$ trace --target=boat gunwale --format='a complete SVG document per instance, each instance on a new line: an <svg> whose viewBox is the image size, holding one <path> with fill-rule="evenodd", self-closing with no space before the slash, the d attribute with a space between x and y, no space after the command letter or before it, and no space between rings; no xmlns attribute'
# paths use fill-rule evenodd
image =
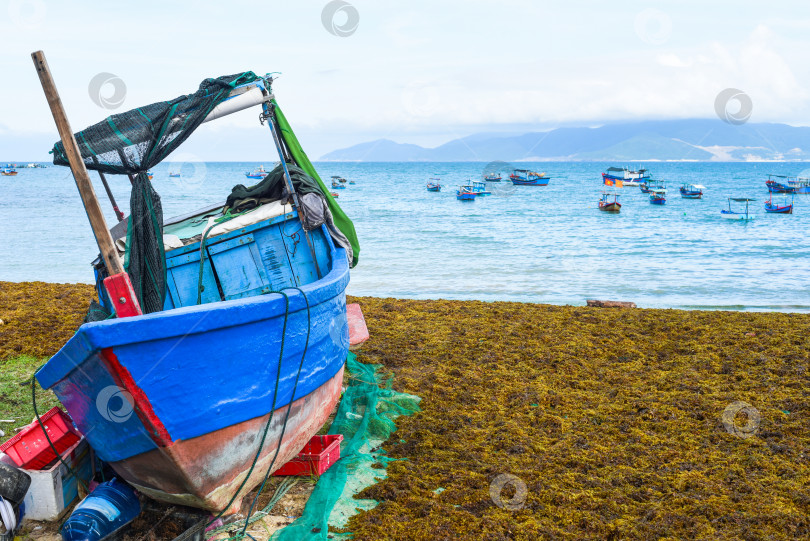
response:
<svg viewBox="0 0 810 541"><path fill-rule="evenodd" d="M144 342L190 336L245 325L275 318L284 313L287 305L283 295L270 293L261 295L183 307L126 318L105 320L83 324L71 338L34 374L44 389L49 389L67 377L88 358L106 348L112 348ZM289 288L284 289L289 301L289 315L324 303L344 293L349 281L349 266L345 249L335 246L330 236L325 232L331 259L331 270L323 278L301 286L300 290ZM184 332L177 331L177 327L188 330ZM303 299L302 290L307 299Z"/></svg>

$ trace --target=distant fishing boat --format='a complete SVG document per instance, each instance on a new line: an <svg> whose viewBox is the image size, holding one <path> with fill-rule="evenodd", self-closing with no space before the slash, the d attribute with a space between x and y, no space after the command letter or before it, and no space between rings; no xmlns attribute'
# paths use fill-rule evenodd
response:
<svg viewBox="0 0 810 541"><path fill-rule="evenodd" d="M262 165L250 172L245 172L245 177L253 179L263 179L267 175L267 171L264 169L263 165Z"/></svg>
<svg viewBox="0 0 810 541"><path fill-rule="evenodd" d="M685 184L679 188L680 193L682 198L689 199L701 199L703 194L702 190L706 189L704 185L700 185Z"/></svg>
<svg viewBox="0 0 810 541"><path fill-rule="evenodd" d="M486 182L501 182L502 180L502 176L499 173L486 175L485 174L484 179Z"/></svg>
<svg viewBox="0 0 810 541"><path fill-rule="evenodd" d="M355 182L357 181L351 180L350 179L349 184L353 185L357 183Z"/></svg>
<svg viewBox="0 0 810 541"><path fill-rule="evenodd" d="M440 192L441 188L440 179L438 178L432 178L427 182L426 187L427 191L432 192Z"/></svg>
<svg viewBox="0 0 810 541"><path fill-rule="evenodd" d="M777 203L772 201L772 196L765 202L764 206L766 213L788 214L792 214L793 206L793 197L792 193L790 203L787 202L787 193L784 197L784 202L781 206Z"/></svg>
<svg viewBox="0 0 810 541"><path fill-rule="evenodd" d="M642 193L649 193L654 190L665 186L663 181L650 178L643 181L638 184L639 188Z"/></svg>
<svg viewBox="0 0 810 541"><path fill-rule="evenodd" d="M491 195L491 192L487 190L485 182L473 182L472 185L473 189L476 193L476 195L483 196L487 195Z"/></svg>
<svg viewBox="0 0 810 541"><path fill-rule="evenodd" d="M474 200L477 194L474 190L473 186L469 185L465 185L459 187L456 194L458 200Z"/></svg>
<svg viewBox="0 0 810 541"><path fill-rule="evenodd" d="M769 179L766 183L770 193L785 193L789 194L798 193L810 193L810 178L802 177L793 177L782 175L776 175L768 174ZM784 180L784 182L773 180L774 178Z"/></svg>
<svg viewBox="0 0 810 541"><path fill-rule="evenodd" d="M180 171L174 172L169 171L169 177L172 178L182 177Z"/></svg>
<svg viewBox="0 0 810 541"><path fill-rule="evenodd" d="M721 210L721 216L726 219L741 220L745 221L751 220L755 217L749 213L749 202L754 201L754 199L742 198L728 198L728 209ZM732 209L732 202L745 202L745 211L736 211Z"/></svg>
<svg viewBox="0 0 810 541"><path fill-rule="evenodd" d="M598 207L600 211L615 213L620 212L622 205L618 202L619 194L603 192L600 200L598 204Z"/></svg>
<svg viewBox="0 0 810 541"><path fill-rule="evenodd" d="M530 170L522 169L515 169L511 175L510 173L510 179L514 185L527 186L547 186L551 177L546 176L546 172L538 173Z"/></svg>
<svg viewBox="0 0 810 541"><path fill-rule="evenodd" d="M339 193L335 192L330 192L330 194L333 198L337 198L339 197Z"/></svg>
<svg viewBox="0 0 810 541"><path fill-rule="evenodd" d="M331 185L332 188L335 189L346 189L346 186L338 182L334 181L333 181Z"/></svg>
<svg viewBox="0 0 810 541"><path fill-rule="evenodd" d="M651 174L647 169L631 170L627 167L621 168L613 167L609 167L605 173L602 173L603 183L607 185L615 185L619 187L626 186L638 186L643 182L651 178Z"/></svg>
<svg viewBox="0 0 810 541"><path fill-rule="evenodd" d="M666 205L666 189L657 188L650 191L649 195L649 199L651 204L660 205Z"/></svg>
<svg viewBox="0 0 810 541"><path fill-rule="evenodd" d="M19 173L13 168L6 168L1 171L0 172L3 176L15 176Z"/></svg>

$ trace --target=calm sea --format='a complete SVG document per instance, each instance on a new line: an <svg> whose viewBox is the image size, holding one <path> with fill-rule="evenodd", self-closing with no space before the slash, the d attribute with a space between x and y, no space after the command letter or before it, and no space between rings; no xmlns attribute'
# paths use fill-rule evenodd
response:
<svg viewBox="0 0 810 541"><path fill-rule="evenodd" d="M653 206L637 187L618 189L624 207L618 216L599 212L596 205L603 187L599 173L613 163L519 163L518 167L546 171L552 178L548 187L513 187L505 183L493 187L495 194L466 203L455 199L455 187L470 178L479 179L487 163L316 163L323 179L337 174L357 182L340 191L339 203L353 219L361 242L360 264L352 272L350 294L394 297L499 300L583 305L588 298L634 301L641 307L656 307L810 312L810 195L796 195L794 215L766 215L763 208L768 173L797 175L810 164L772 163L647 163L654 177L667 180L669 194L666 206ZM0 177L0 281L91 282L90 262L98 252L69 170L51 166L45 169L21 169L17 177ZM234 184L247 182L243 173L259 163L184 163L181 178L168 178L168 164L155 167L154 184L162 197L165 216L177 215L225 198ZM719 214L730 196L755 198L752 208L757 217L749 224L723 220ZM681 200L677 188L686 181L707 186L703 200ZM128 181L116 175L109 178L120 208L128 209ZM427 193L424 182L436 175L445 187L441 193ZM111 224L114 217L99 182L96 189Z"/></svg>

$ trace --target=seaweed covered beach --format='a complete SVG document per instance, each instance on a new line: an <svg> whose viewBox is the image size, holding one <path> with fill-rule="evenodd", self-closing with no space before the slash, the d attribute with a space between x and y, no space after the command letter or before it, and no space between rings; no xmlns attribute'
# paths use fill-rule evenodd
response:
<svg viewBox="0 0 810 541"><path fill-rule="evenodd" d="M361 362L382 364L393 376L394 389L422 396L421 413L398 419L398 430L384 447L395 460L388 465L388 477L360 494L381 504L352 518L348 526L355 539L793 539L810 537L810 374L810 315L791 314L595 308L478 301L420 301L363 297L351 299L363 308L371 337L357 354ZM94 292L91 286L0 282L0 414L30 415L23 383L46 357L55 352L81 322Z"/></svg>

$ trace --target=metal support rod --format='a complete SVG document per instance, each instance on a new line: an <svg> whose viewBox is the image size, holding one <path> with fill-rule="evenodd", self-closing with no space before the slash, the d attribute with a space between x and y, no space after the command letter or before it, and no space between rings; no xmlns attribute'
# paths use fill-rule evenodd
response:
<svg viewBox="0 0 810 541"><path fill-rule="evenodd" d="M124 218L124 213L119 209L106 179L105 175L99 170L98 173L112 206L117 219L120 223Z"/></svg>
<svg viewBox="0 0 810 541"><path fill-rule="evenodd" d="M117 219L119 222L124 219L124 214L119 209L109 186L105 175L101 171L97 171L104 187L112 206ZM93 161L96 165L99 163L97 157L93 156Z"/></svg>
<svg viewBox="0 0 810 541"><path fill-rule="evenodd" d="M268 121L271 132L281 163L284 173L285 182L293 200L294 207L296 208L302 220L302 227L315 267L318 279L323 277L317 260L314 245L310 236L304 225L304 210L299 200L298 195L294 188L286 162L279 136L276 130L274 120L272 114L271 104L265 101L262 105L264 114Z"/></svg>

